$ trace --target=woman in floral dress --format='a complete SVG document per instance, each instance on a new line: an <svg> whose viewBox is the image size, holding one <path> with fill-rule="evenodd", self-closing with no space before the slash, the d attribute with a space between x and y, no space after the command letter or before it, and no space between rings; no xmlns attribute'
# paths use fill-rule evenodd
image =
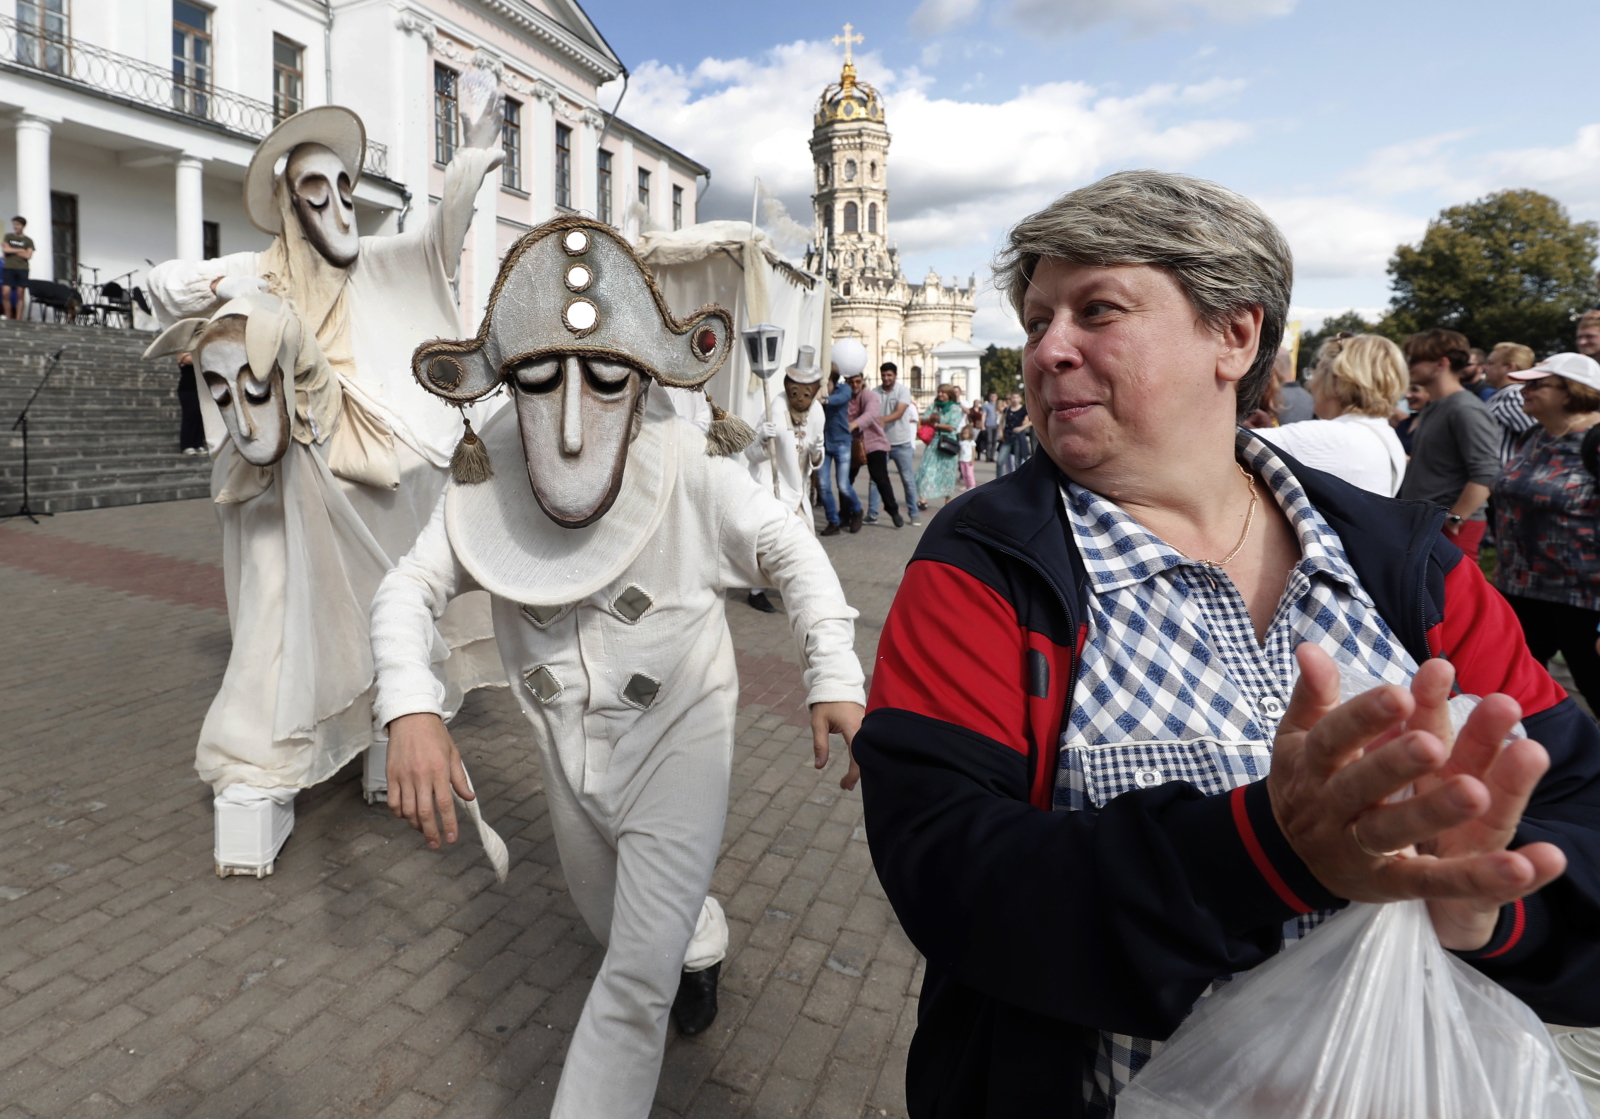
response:
<svg viewBox="0 0 1600 1119"><path fill-rule="evenodd" d="M942 498L947 501L955 494L958 457L954 444L956 433L961 425L963 411L959 402L959 391L953 385L943 384L938 388L935 400L924 419L933 425L936 433L924 453L916 473L916 485L920 508L927 509L930 501ZM951 443L950 452L940 451L941 443Z"/></svg>

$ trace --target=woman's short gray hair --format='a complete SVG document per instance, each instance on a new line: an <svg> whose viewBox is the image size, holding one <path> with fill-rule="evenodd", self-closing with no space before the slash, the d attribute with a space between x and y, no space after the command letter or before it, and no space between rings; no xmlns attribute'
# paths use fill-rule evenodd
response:
<svg viewBox="0 0 1600 1119"><path fill-rule="evenodd" d="M1167 270L1178 281L1201 320L1220 331L1239 310L1258 305L1264 310L1257 357L1238 387L1238 413L1252 412L1267 384L1283 335L1293 281L1292 253L1280 230L1254 202L1216 183L1185 175L1149 170L1121 171L1064 195L1044 209L1022 220L1011 230L994 266L996 288L1006 293L1020 318L1026 291L1041 258L1055 258L1091 266L1150 265Z"/></svg>

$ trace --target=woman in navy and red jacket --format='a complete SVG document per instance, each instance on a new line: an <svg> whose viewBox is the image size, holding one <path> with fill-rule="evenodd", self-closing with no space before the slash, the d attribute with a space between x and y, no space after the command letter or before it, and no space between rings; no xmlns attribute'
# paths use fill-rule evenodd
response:
<svg viewBox="0 0 1600 1119"><path fill-rule="evenodd" d="M1340 760L1318 795L1301 797L1306 758L1348 725L1348 710L1376 711L1375 691L1335 711L1336 695L1309 733L1288 733L1307 705L1304 679L1278 729L1271 777L1208 795L1186 781L1140 782L1089 811L1057 811L1058 744L1087 706L1082 653L1105 612L1069 515L1070 494L1109 494L1185 555L1226 555L1244 524L1234 555L1202 565L1227 574L1266 649L1286 555L1293 579L1295 531L1270 503L1258 513L1260 476L1239 485L1228 408L1254 399L1276 349L1288 292L1287 248L1255 207L1215 185L1142 171L1114 176L1055 203L1058 238L1105 235L1116 209L1157 199L1124 225L1144 223L1159 248L1210 222L1223 226L1221 275L1277 270L1266 295L1247 287L1234 318L1214 315L1182 252L1129 258L1159 266L1102 266L1112 250L1055 251L1036 214L1013 232L1030 406L1044 451L1015 473L960 497L935 519L909 565L880 640L867 716L855 740L874 866L900 921L928 963L906 1080L912 1119L1089 1114L1096 1033L1165 1039L1216 977L1248 970L1281 949L1285 921L1354 901L1428 895L1419 878L1388 888L1424 863L1384 853L1425 837L1378 794L1351 820L1307 822L1349 792L1345 776L1389 763L1389 788L1419 781L1410 811L1436 813L1440 874L1464 867L1450 897L1470 898L1481 921L1458 954L1532 1005L1547 1022L1600 1024L1600 730L1528 655L1511 608L1439 533L1443 509L1379 497L1278 456L1326 527L1337 536L1370 606L1413 661L1448 660L1461 693L1515 699L1532 741L1519 741L1481 769L1482 784L1455 772L1448 783L1470 806L1446 821L1445 788L1425 781L1452 773L1448 749L1418 730ZM1177 344L1167 284L1221 340L1213 353L1203 330ZM1476 847L1443 841L1498 814L1509 818L1498 839ZM1463 902L1430 903L1445 946L1457 948L1448 925ZM1178 517L1160 503L1200 508L1215 495L1216 516ZM1495 719L1501 738L1518 712L1492 698ZM1428 756L1403 774L1399 749ZM1228 399L1209 396L1209 362ZM1141 392L1152 376L1168 377L1161 393ZM1160 351L1162 362L1139 362L1141 346ZM1504 869L1511 884L1479 885ZM1146 438L1136 459L1117 455ZM1143 492L1141 469L1160 476ZM1228 261L1228 245L1254 260Z"/></svg>

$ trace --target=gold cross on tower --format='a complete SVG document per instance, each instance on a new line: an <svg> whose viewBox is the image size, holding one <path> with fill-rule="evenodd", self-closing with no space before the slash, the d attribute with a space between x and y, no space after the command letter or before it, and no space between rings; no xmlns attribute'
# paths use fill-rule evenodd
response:
<svg viewBox="0 0 1600 1119"><path fill-rule="evenodd" d="M847 23L843 26L844 36L833 36L832 41L835 46L843 45L845 50L845 66L851 66L853 61L852 45L864 42L864 36L857 34L852 34L853 24Z"/></svg>

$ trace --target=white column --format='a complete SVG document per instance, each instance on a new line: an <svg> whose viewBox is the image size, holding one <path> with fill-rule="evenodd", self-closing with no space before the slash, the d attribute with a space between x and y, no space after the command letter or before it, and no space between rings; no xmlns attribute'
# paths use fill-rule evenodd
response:
<svg viewBox="0 0 1600 1119"><path fill-rule="evenodd" d="M176 194L176 258L182 260L200 260L203 256L203 178L202 161L194 155L182 154L177 157L175 178Z"/></svg>
<svg viewBox="0 0 1600 1119"><path fill-rule="evenodd" d="M497 215L498 199L501 183L501 171L497 169L490 172L484 179L475 198L475 210L469 233L472 285L469 313L466 317L468 330L475 332L487 308L487 303L498 270L499 256L497 249Z"/></svg>
<svg viewBox="0 0 1600 1119"><path fill-rule="evenodd" d="M586 216L598 219L598 140L600 128L598 114L592 111L585 111L579 124L574 130L574 189L573 208ZM615 188L615 160L613 166L613 188Z"/></svg>
<svg viewBox="0 0 1600 1119"><path fill-rule="evenodd" d="M652 216L659 229L668 230L672 229L671 206L671 194L672 182L670 161L664 156L660 156L657 161L652 178Z"/></svg>
<svg viewBox="0 0 1600 1119"><path fill-rule="evenodd" d="M30 279L54 280L53 267L50 147L51 143L51 122L24 112L16 120L17 213L28 221L25 232L34 241L35 251L30 263ZM64 277L70 283L74 277Z"/></svg>
<svg viewBox="0 0 1600 1119"><path fill-rule="evenodd" d="M556 215L554 190L555 136L554 89L540 83L524 108L532 110L526 135L529 146L524 160L528 173L527 182L532 204L532 220L536 225Z"/></svg>

